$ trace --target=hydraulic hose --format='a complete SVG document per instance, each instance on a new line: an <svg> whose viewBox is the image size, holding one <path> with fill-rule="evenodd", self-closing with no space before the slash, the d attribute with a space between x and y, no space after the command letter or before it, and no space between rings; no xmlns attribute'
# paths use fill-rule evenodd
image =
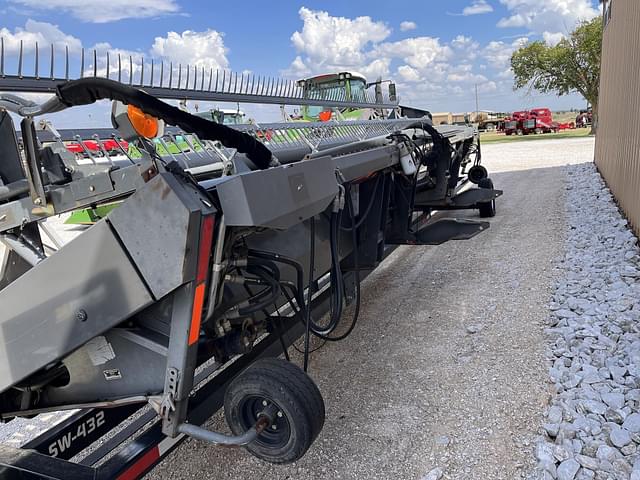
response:
<svg viewBox="0 0 640 480"><path fill-rule="evenodd" d="M246 272L256 276L268 286L250 298L243 301L226 310L222 316L230 320L245 317L264 309L274 303L281 294L281 289L279 281L279 275L269 270L268 267L261 265L249 265L244 268Z"/></svg>
<svg viewBox="0 0 640 480"><path fill-rule="evenodd" d="M361 298L361 281L359 268L358 249L356 221L351 197L348 193L346 196L346 205L351 219L352 225L351 233L352 233L353 250L354 272L356 282L356 302L352 321L348 329L342 334L336 337L331 337L328 335L317 335L318 337L328 341L339 341L345 339L352 333L356 326L359 317Z"/></svg>
<svg viewBox="0 0 640 480"><path fill-rule="evenodd" d="M310 333L311 329L311 306L313 295L315 260L315 217L311 217L309 221L310 223L310 256L309 265L308 288L308 302L305 309L305 327L304 354L303 366L305 373L308 369Z"/></svg>
<svg viewBox="0 0 640 480"><path fill-rule="evenodd" d="M267 260L284 264L293 267L296 271L296 289L294 296L301 311L304 313L305 306L304 293L304 272L301 264L291 258L278 253L274 253L256 250L249 250L248 254L250 257ZM303 319L306 318L303 314Z"/></svg>
<svg viewBox="0 0 640 480"><path fill-rule="evenodd" d="M375 201L380 183L381 183L382 175L378 175L373 191L372 191L370 200L364 213L361 214L358 222L354 225L347 227L340 226L340 229L344 231L350 231L355 228L356 229L360 227L364 222L370 213Z"/></svg>
<svg viewBox="0 0 640 480"><path fill-rule="evenodd" d="M206 140L219 141L227 147L234 148L239 152L245 154L260 169L268 168L273 158L269 149L255 138L249 135L219 124L191 114L164 102L141 90L127 86L113 80L102 78L86 78L66 82L57 87L56 96L66 107L92 104L101 99L115 100L138 107L146 113L162 120L171 125L176 125L186 132L195 134L202 139Z"/></svg>

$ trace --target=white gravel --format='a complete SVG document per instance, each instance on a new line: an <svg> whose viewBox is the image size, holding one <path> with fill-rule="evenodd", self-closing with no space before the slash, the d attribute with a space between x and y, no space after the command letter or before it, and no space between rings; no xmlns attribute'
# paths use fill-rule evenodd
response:
<svg viewBox="0 0 640 480"><path fill-rule="evenodd" d="M568 226L564 257L558 265L563 274L555 286L547 332L551 342L549 375L555 391L543 425L544 435L535 446L539 469L531 478L636 480L640 480L640 412L640 323L640 253L634 236L593 164L567 167L566 204Z"/></svg>

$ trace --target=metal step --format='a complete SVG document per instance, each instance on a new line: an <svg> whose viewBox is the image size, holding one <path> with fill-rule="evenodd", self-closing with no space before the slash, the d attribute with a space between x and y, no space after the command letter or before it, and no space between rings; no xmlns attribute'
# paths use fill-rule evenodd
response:
<svg viewBox="0 0 640 480"><path fill-rule="evenodd" d="M452 197L447 197L443 199L431 199L421 198L420 192L417 192L414 207L417 210L438 209L442 210L469 209L479 208L480 204L489 202L504 194L501 190L478 188L472 188ZM422 197L426 197L425 192Z"/></svg>
<svg viewBox="0 0 640 480"><path fill-rule="evenodd" d="M387 238L386 243L392 245L439 245L450 240L467 240L488 229L489 227L489 222L482 222L475 220L471 220L456 218L444 218L430 223L413 234L409 233L406 238Z"/></svg>

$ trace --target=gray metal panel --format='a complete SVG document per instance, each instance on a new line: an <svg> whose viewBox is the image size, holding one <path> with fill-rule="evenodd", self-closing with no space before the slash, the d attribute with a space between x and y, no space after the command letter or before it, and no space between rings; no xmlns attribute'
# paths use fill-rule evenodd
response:
<svg viewBox="0 0 640 480"><path fill-rule="evenodd" d="M166 366L166 346L157 345L156 349L152 341L147 345L141 345L142 341L135 341L134 333L117 328L111 330L87 343L63 360L72 380L68 385L61 387L48 386L44 394L43 405L50 406L79 403L83 403L160 393L163 389ZM162 353L154 350L165 350Z"/></svg>
<svg viewBox="0 0 640 480"><path fill-rule="evenodd" d="M0 291L0 344L4 346L0 351L0 392L39 369L69 353L90 339L123 321L142 308L152 302L152 298L107 223L99 222L58 251Z"/></svg>
<svg viewBox="0 0 640 480"><path fill-rule="evenodd" d="M323 211L338 193L338 185L335 175L334 163L330 157L321 157L316 159L303 161L265 170L243 173L232 177L216 186L219 195L227 226L253 226L282 229L286 229Z"/></svg>
<svg viewBox="0 0 640 480"><path fill-rule="evenodd" d="M171 174L164 173L157 176L140 188L120 206L109 214L108 218L156 299L161 298L181 285L192 279L195 274L193 265L188 264L188 253L198 242L189 236L199 233L200 209L207 209L195 193L179 183Z"/></svg>
<svg viewBox="0 0 640 480"><path fill-rule="evenodd" d="M398 163L401 155L401 147L395 144L373 149L341 156L334 159L335 164L347 181L352 180L389 167Z"/></svg>

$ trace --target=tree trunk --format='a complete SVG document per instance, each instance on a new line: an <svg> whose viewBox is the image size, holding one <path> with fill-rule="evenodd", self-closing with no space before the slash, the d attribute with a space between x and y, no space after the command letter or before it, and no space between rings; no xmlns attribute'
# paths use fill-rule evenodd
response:
<svg viewBox="0 0 640 480"><path fill-rule="evenodd" d="M593 101L591 102L592 108L592 124L591 128L590 135L596 135L597 131L598 123L598 105L597 101Z"/></svg>

